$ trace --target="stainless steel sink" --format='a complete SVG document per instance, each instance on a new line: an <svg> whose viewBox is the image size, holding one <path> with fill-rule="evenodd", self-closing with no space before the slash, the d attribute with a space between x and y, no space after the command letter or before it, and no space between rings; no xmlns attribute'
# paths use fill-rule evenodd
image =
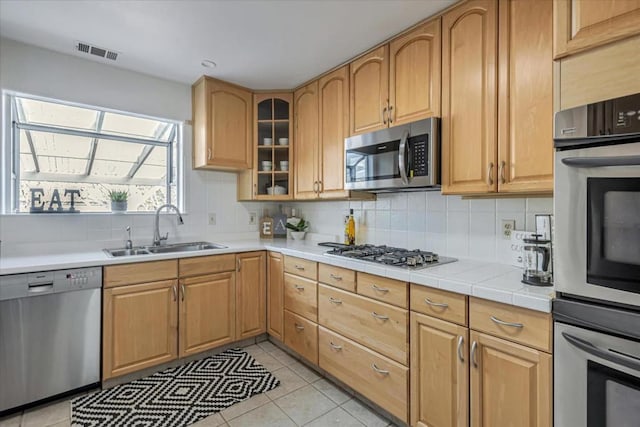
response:
<svg viewBox="0 0 640 427"><path fill-rule="evenodd" d="M189 252L216 249L225 249L227 246L209 242L189 242L185 243L174 244L159 246L153 246L137 247L130 249L106 249L104 250L109 256L116 257L157 254L166 253Z"/></svg>
<svg viewBox="0 0 640 427"><path fill-rule="evenodd" d="M148 251L155 254L160 253L188 252L205 250L218 249L223 249L228 247L223 245L207 242L190 242L188 243L176 244L160 246L153 246L147 247Z"/></svg>

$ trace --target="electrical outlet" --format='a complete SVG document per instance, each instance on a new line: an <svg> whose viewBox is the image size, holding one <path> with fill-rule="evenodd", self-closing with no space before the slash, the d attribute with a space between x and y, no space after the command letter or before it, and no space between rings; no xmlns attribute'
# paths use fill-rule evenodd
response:
<svg viewBox="0 0 640 427"><path fill-rule="evenodd" d="M249 212L249 225L257 225L257 213L255 212Z"/></svg>
<svg viewBox="0 0 640 427"><path fill-rule="evenodd" d="M216 214L214 213L209 213L208 216L208 221L209 225L216 225Z"/></svg>
<svg viewBox="0 0 640 427"><path fill-rule="evenodd" d="M504 240L510 240L512 232L515 230L515 220L502 220L502 235Z"/></svg>

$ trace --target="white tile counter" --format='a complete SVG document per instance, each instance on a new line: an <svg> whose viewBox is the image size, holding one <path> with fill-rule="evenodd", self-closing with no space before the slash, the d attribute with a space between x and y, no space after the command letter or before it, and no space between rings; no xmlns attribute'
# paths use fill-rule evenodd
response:
<svg viewBox="0 0 640 427"><path fill-rule="evenodd" d="M170 253L122 257L114 258L99 250L80 250L61 253L24 256L3 256L0 260L0 275L4 275L38 271L118 264L147 261L262 250L273 250L284 254L400 280L522 307L550 313L554 291L553 287L534 287L520 282L522 274L521 269L509 265L461 259L456 262L435 267L412 271L404 268L380 265L325 254L330 248L318 246L316 242L300 242L280 240L244 240L229 242L216 242L228 246L228 248L185 253Z"/></svg>

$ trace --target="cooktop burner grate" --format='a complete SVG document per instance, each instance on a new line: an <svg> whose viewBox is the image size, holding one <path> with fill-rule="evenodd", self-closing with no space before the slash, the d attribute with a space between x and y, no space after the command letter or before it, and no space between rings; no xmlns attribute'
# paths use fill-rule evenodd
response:
<svg viewBox="0 0 640 427"><path fill-rule="evenodd" d="M366 244L352 246L342 245L337 247L332 245L333 249L327 252L328 255L335 255L392 266L406 267L414 269L425 268L457 261L455 258L441 257L434 252L424 251L418 249L410 250L383 245L379 246Z"/></svg>

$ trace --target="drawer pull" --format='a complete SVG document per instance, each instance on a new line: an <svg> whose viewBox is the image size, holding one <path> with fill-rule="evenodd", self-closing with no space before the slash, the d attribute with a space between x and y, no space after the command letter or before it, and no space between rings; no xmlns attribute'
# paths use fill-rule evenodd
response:
<svg viewBox="0 0 640 427"><path fill-rule="evenodd" d="M344 279L340 276L334 275L333 273L329 275L331 276L330 277L335 280L340 281Z"/></svg>
<svg viewBox="0 0 640 427"><path fill-rule="evenodd" d="M471 349L471 359L473 366L477 368L478 366L476 357L477 343L475 340L472 344Z"/></svg>
<svg viewBox="0 0 640 427"><path fill-rule="evenodd" d="M381 315L377 313L374 311L373 313L372 311L372 316L378 319L385 321L389 320L389 317L385 315Z"/></svg>
<svg viewBox="0 0 640 427"><path fill-rule="evenodd" d="M342 304L342 301L338 299L332 298L334 297L329 297L329 301L334 304L338 305Z"/></svg>
<svg viewBox="0 0 640 427"><path fill-rule="evenodd" d="M295 286L294 284L295 289L301 291L303 291L305 289L304 286L301 286L296 284Z"/></svg>
<svg viewBox="0 0 640 427"><path fill-rule="evenodd" d="M495 323L500 325L513 327L516 328L523 328L524 326L522 323L508 322L503 321L493 316L490 316L490 319Z"/></svg>
<svg viewBox="0 0 640 427"><path fill-rule="evenodd" d="M330 345L333 349L338 350L342 350L343 347L341 345L337 345L332 342L330 342Z"/></svg>
<svg viewBox="0 0 640 427"><path fill-rule="evenodd" d="M387 288L383 288L379 287L375 284L372 284L371 286L374 290L375 291L383 293L385 293L389 292L389 289Z"/></svg>
<svg viewBox="0 0 640 427"><path fill-rule="evenodd" d="M464 362L464 358L462 352L462 348L464 341L464 337L460 336L459 337L458 339L457 352L460 362Z"/></svg>
<svg viewBox="0 0 640 427"><path fill-rule="evenodd" d="M383 375L389 375L390 372L388 370L384 370L377 367L375 363L372 363L371 368L376 372Z"/></svg>
<svg viewBox="0 0 640 427"><path fill-rule="evenodd" d="M448 304L446 303L437 303L432 301L428 298L424 298L425 303L433 307L448 308Z"/></svg>
<svg viewBox="0 0 640 427"><path fill-rule="evenodd" d="M295 267L298 270L303 271L306 269L302 266L298 265L294 265L294 269Z"/></svg>
<svg viewBox="0 0 640 427"><path fill-rule="evenodd" d="M293 324L295 325L295 328L299 331L300 331L304 330L304 326L301 325L297 323Z"/></svg>

